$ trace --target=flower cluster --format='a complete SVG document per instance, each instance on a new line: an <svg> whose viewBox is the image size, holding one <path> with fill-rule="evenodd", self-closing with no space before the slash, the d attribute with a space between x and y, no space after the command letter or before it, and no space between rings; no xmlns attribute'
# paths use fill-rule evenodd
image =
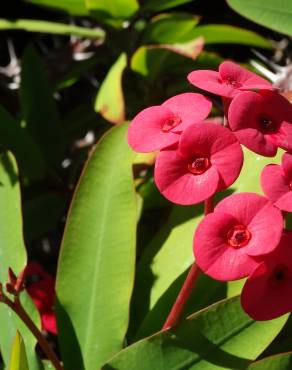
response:
<svg viewBox="0 0 292 370"><path fill-rule="evenodd" d="M258 154L269 157L275 156L279 147L287 151L283 156L281 165L267 165L261 175L261 183L265 196L252 193L238 193L224 198L201 222L195 231L193 248L197 264L202 271L215 279L226 281L248 277L242 292L242 306L251 317L258 320L270 319L292 310L292 300L286 298L292 294L292 234L285 231L282 211L292 212L292 153L292 111L292 105L274 89L268 81L232 62L227 61L221 64L218 72L203 70L191 72L188 76L189 82L199 88L221 96L224 109L224 126L207 118L212 106L211 101L202 95L195 93L186 93L175 96L160 105L144 109L133 119L128 132L128 142L133 149L140 152L159 151L155 162L154 179L159 190L166 198L175 203L183 205L195 204L205 201L216 193L229 187L239 176L243 162L242 145Z"/></svg>

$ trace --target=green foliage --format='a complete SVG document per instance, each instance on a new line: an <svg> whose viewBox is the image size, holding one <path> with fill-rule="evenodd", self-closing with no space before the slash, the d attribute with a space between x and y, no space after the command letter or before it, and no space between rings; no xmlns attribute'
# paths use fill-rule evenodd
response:
<svg viewBox="0 0 292 370"><path fill-rule="evenodd" d="M134 13L139 9L139 5L137 0L113 0L109 1L105 0L85 0L86 6L90 13L99 20L104 23L107 23L113 26L118 26L118 27L122 26L123 21L129 18L134 15Z"/></svg>
<svg viewBox="0 0 292 370"><path fill-rule="evenodd" d="M26 253L22 233L22 225L21 206L18 172L15 160L11 154L9 153L0 155L0 208L6 212L1 214L0 231L1 239L0 258L1 262L0 267L0 277L2 283L8 280L8 268L11 267L17 275L24 267L26 262ZM1 353L5 363L8 365L11 351L11 344L16 334L16 329L20 332L25 344L30 370L35 370L39 368L34 349L36 341L33 335L26 327L7 306L0 304L0 325L1 329L0 342ZM36 324L39 325L39 318L32 303L25 293L23 296L23 303Z"/></svg>
<svg viewBox="0 0 292 370"><path fill-rule="evenodd" d="M122 347L128 324L129 316L129 303L133 286L135 257L135 240L137 213L135 195L131 170L133 156L124 139L128 125L122 125L115 128L105 135L92 154L82 176L73 199L62 245L58 269L57 284L57 305L58 321L60 325L60 342L64 361L67 368L74 368L90 370L99 368L109 357L119 351Z"/></svg>
<svg viewBox="0 0 292 370"><path fill-rule="evenodd" d="M122 123L125 119L125 106L123 93L122 86L122 75L127 63L127 58L125 53L122 53L110 69L101 86L97 95L95 103L95 110L101 114L104 118L113 123Z"/></svg>
<svg viewBox="0 0 292 370"><path fill-rule="evenodd" d="M67 35L73 35L90 38L96 39L98 38L103 39L105 35L104 31L100 29L92 29L81 27L65 24L53 22L25 19L21 19L13 21L8 20L4 19L0 19L0 30L22 30L30 32L35 32L52 34Z"/></svg>
<svg viewBox="0 0 292 370"><path fill-rule="evenodd" d="M23 340L19 332L17 331L16 335L13 342L10 360L9 366L9 370L29 370L26 354L25 347Z"/></svg>
<svg viewBox="0 0 292 370"><path fill-rule="evenodd" d="M272 45L270 41L256 33L245 29L224 24L208 24L196 27L192 32L192 37L203 37L206 45L211 44L239 44L258 47L265 48L272 48Z"/></svg>
<svg viewBox="0 0 292 370"><path fill-rule="evenodd" d="M283 353L265 358L262 359L251 364L248 368L248 370L287 370L291 369L292 361L292 353L290 352L286 352L288 353Z"/></svg>
<svg viewBox="0 0 292 370"><path fill-rule="evenodd" d="M232 298L213 305L193 315L187 320L183 322L175 329L158 333L150 337L136 343L122 351L101 368L107 370L147 370L152 370L154 363L157 370L164 369L174 370L193 369L203 370L224 369L228 368L235 369L246 369L250 362L256 358L268 345L280 331L288 316L274 320L263 322L256 322L250 319L242 310L238 298Z"/></svg>
<svg viewBox="0 0 292 370"><path fill-rule="evenodd" d="M239 0L226 0L229 6L243 16L259 24L269 28L276 31L283 33L290 36L292 32L292 4L290 0L281 0L280 2L276 2L273 0L247 0L243 1Z"/></svg>
<svg viewBox="0 0 292 370"><path fill-rule="evenodd" d="M80 16L84 16L88 14L85 4L85 0L24 0L30 2L37 5L51 7L55 9L67 12L73 15Z"/></svg>

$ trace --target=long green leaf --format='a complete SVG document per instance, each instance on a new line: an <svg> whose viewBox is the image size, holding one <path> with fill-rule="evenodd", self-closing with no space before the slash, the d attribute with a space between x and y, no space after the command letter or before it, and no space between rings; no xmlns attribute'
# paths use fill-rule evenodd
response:
<svg viewBox="0 0 292 370"><path fill-rule="evenodd" d="M292 361L292 352L286 352L288 353L283 353L267 357L253 363L248 367L248 370L289 370L291 369Z"/></svg>
<svg viewBox="0 0 292 370"><path fill-rule="evenodd" d="M135 14L139 7L138 0L113 0L109 1L105 0L85 0L86 5L89 12L91 16L95 18L100 22L104 24L108 25L112 27L119 28L123 27L125 21L128 22L127 20Z"/></svg>
<svg viewBox="0 0 292 370"><path fill-rule="evenodd" d="M147 0L148 1L145 1L143 7L142 5L142 10L159 11L172 8L180 5L188 3L195 0L166 0L168 1L162 0Z"/></svg>
<svg viewBox="0 0 292 370"><path fill-rule="evenodd" d="M132 311L134 315L134 326L141 325L138 333L136 337L140 338L157 330L157 325L161 327L164 321L153 322L151 310L152 311L159 300L171 285L174 284L176 279L193 263L194 259L192 248L192 240L194 231L196 226L202 217L202 207L184 207L174 206L169 218L164 226L157 234L147 247L138 265L137 270L133 300ZM166 309L167 312L171 308L171 303ZM134 334L135 329L131 328Z"/></svg>
<svg viewBox="0 0 292 370"><path fill-rule="evenodd" d="M255 32L251 31L245 29L224 24L209 24L196 27L189 35L194 38L202 36L204 37L205 44L239 44L258 47L265 48L272 48L271 42Z"/></svg>
<svg viewBox="0 0 292 370"><path fill-rule="evenodd" d="M271 321L257 322L248 317L241 309L240 300L236 297L215 304L195 314L185 321L175 329L159 333L134 344L119 353L101 369L106 370L153 370L155 363L155 370L193 370L246 369L250 362L256 358L269 344L279 332L287 319L287 315Z"/></svg>
<svg viewBox="0 0 292 370"><path fill-rule="evenodd" d="M12 349L9 366L9 370L29 370L26 354L25 347L23 340L19 332L17 331L16 335L13 342Z"/></svg>
<svg viewBox="0 0 292 370"><path fill-rule="evenodd" d="M104 118L113 123L122 123L125 119L125 106L123 93L122 86L122 78L123 72L126 67L127 61L126 54L123 52L112 66L109 71L101 85L96 98L95 105L95 110L101 114Z"/></svg>
<svg viewBox="0 0 292 370"><path fill-rule="evenodd" d="M85 0L24 0L26 1L40 6L44 6L52 8L57 10L64 11L70 14L78 16L84 16L88 15L88 12L85 5Z"/></svg>
<svg viewBox="0 0 292 370"><path fill-rule="evenodd" d="M104 39L105 35L104 31L100 29L92 29L65 24L59 23L40 20L22 19L14 20L0 19L0 30L22 30L30 32L48 33L52 34L67 35L74 35L82 37L97 39Z"/></svg>
<svg viewBox="0 0 292 370"><path fill-rule="evenodd" d="M129 320L129 303L133 287L135 258L135 238L137 217L136 202L132 176L132 166L133 154L127 145L125 137L128 125L119 125L106 134L97 146L85 168L73 199L61 249L57 278L57 307L60 341L65 367L69 369L76 369L97 370L111 356L122 348Z"/></svg>
<svg viewBox="0 0 292 370"><path fill-rule="evenodd" d="M22 227L21 204L18 174L16 163L12 155L8 154L0 154L0 207L1 211L0 234L0 281L4 284L7 280L9 266L17 274L24 268L26 261L26 253L22 233ZM11 344L16 334L16 330L19 330L23 338L26 347L30 370L38 369L38 362L36 358L35 349L36 341L34 337L26 327L8 307L0 302L0 325L1 329L0 342L1 353L5 363L8 364L11 350ZM26 294L22 293L22 300L25 307L36 324L39 325L39 317L32 302Z"/></svg>
<svg viewBox="0 0 292 370"><path fill-rule="evenodd" d="M230 7L241 15L259 24L271 29L291 36L292 32L292 2L289 0L282 0L278 1L270 0L226 0Z"/></svg>
<svg viewBox="0 0 292 370"><path fill-rule="evenodd" d="M195 28L199 21L199 16L194 16L188 13L165 13L155 17L153 19L147 26L144 31L143 34L142 42L145 43L169 44L182 42L181 43L190 41L198 36L193 37L192 32Z"/></svg>

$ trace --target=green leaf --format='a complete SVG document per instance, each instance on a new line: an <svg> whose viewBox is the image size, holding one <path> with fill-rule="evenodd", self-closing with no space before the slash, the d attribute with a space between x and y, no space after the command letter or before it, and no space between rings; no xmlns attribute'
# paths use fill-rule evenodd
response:
<svg viewBox="0 0 292 370"><path fill-rule="evenodd" d="M125 53L122 53L110 69L101 85L96 98L95 105L95 110L101 114L104 118L113 123L122 123L125 119L125 106L123 93L122 86L122 78L123 72L126 67L127 63L127 58Z"/></svg>
<svg viewBox="0 0 292 370"><path fill-rule="evenodd" d="M168 1L162 0L146 0L144 3L143 7L142 5L142 10L159 11L172 8L177 6L185 4L190 2L194 0L166 0Z"/></svg>
<svg viewBox="0 0 292 370"><path fill-rule="evenodd" d="M176 70L181 81L181 75L187 70L191 71L194 67L194 60L199 55L202 49L202 44L200 40L195 40L194 43L167 45L142 46L136 50L131 59L131 69L138 74L147 78L144 83L151 84L162 75L166 73L174 73ZM183 69L183 72L180 70Z"/></svg>
<svg viewBox="0 0 292 370"><path fill-rule="evenodd" d="M155 363L155 370L183 370L187 369L191 370L246 369L251 360L255 359L269 344L279 332L287 319L287 315L271 321L257 322L249 318L241 309L240 300L236 297L215 304L193 315L187 320L183 322L175 329L159 333L136 343L120 352L104 366L103 370L145 370L152 370Z"/></svg>
<svg viewBox="0 0 292 370"><path fill-rule="evenodd" d="M21 175L25 178L32 180L41 178L44 176L46 168L45 163L40 150L26 129L20 127L19 123L2 107L0 105L0 150L11 150L15 155L20 168Z"/></svg>
<svg viewBox="0 0 292 370"><path fill-rule="evenodd" d="M134 15L139 8L139 4L137 0L109 0L111 1L103 0L85 0L86 6L89 12L101 22L111 24L109 25L120 27L124 21Z"/></svg>
<svg viewBox="0 0 292 370"><path fill-rule="evenodd" d="M24 0L31 3L32 3L36 5L49 7L57 10L64 11L70 14L77 16L84 16L88 15L88 12L85 5L85 0Z"/></svg>
<svg viewBox="0 0 292 370"><path fill-rule="evenodd" d="M186 269L190 267L194 260L192 245L193 234L196 226L202 218L202 207L188 207L174 206L169 218L166 223L159 231L147 247L138 264L133 298L132 309L133 314L132 325L136 325L130 329L134 334L139 324L140 328L135 337L139 338L156 330L156 325L162 326L163 322L155 323L152 319L152 311L159 300L180 275L184 273Z"/></svg>
<svg viewBox="0 0 292 370"><path fill-rule="evenodd" d="M288 353L283 353L267 357L253 363L248 367L248 370L289 370L291 369L292 359L292 352L286 352Z"/></svg>
<svg viewBox="0 0 292 370"><path fill-rule="evenodd" d="M14 158L11 153L0 154L0 208L6 211L1 213L2 216L0 224L0 282L5 283L8 277L8 267L11 267L17 275L24 267L26 263L26 251L23 239L22 232L21 202L17 166ZM11 350L11 344L16 334L16 330L19 330L23 338L26 348L29 365L30 370L38 369L38 362L36 357L35 348L36 341L34 337L24 324L18 318L6 305L0 303L0 325L1 329L0 342L1 353L5 363L8 364ZM33 304L28 296L23 292L21 296L25 308L36 324L39 325L39 317Z"/></svg>
<svg viewBox="0 0 292 370"><path fill-rule="evenodd" d="M88 38L99 39L103 40L105 36L105 32L100 29L93 29L81 27L65 24L53 22L39 20L21 19L11 21L6 19L0 19L0 30L22 30L30 32L46 33L64 35L74 35Z"/></svg>
<svg viewBox="0 0 292 370"><path fill-rule="evenodd" d="M132 175L132 163L134 155L127 145L125 137L128 125L119 125L107 133L97 146L88 162L78 185L70 210L60 254L56 286L57 294L57 309L60 340L62 355L66 368L77 369L96 370L112 355L121 350L128 324L129 316L129 304L133 286L135 262L135 247L137 214L135 194Z"/></svg>
<svg viewBox="0 0 292 370"><path fill-rule="evenodd" d="M43 152L43 155L48 164L59 164L62 157L62 148L61 139L62 131L56 104L53 98L51 89L47 81L42 68L40 59L32 47L28 47L24 53L22 65L22 70L20 96L23 120L23 124L30 133Z"/></svg>
<svg viewBox="0 0 292 370"><path fill-rule="evenodd" d="M191 38L203 37L206 45L211 44L239 44L258 47L265 48L272 48L272 43L268 40L256 33L245 29L228 25L220 24L209 24L196 27L190 34Z"/></svg>
<svg viewBox="0 0 292 370"><path fill-rule="evenodd" d="M242 170L239 177L236 181L232 186L231 189L240 192L254 192L262 194L260 182L260 176L261 172L265 165L274 163L278 164L281 162L281 158L284 152L283 150L279 149L277 154L274 158L264 157L253 152L243 147L244 155L244 162Z"/></svg>
<svg viewBox="0 0 292 370"><path fill-rule="evenodd" d="M241 15L259 24L271 29L291 36L292 32L292 2L289 0L281 0L281 2L277 2L273 0L226 0L230 7Z"/></svg>
<svg viewBox="0 0 292 370"><path fill-rule="evenodd" d="M192 32L199 21L199 17L192 15L188 13L166 13L164 14L160 14L152 19L152 21L148 24L143 33L142 40L143 44L144 43L171 44L176 43L184 43L190 41L198 36L193 37Z"/></svg>
<svg viewBox="0 0 292 370"><path fill-rule="evenodd" d="M12 349L9 366L9 370L29 370L26 354L25 347L23 340L19 332L17 330L17 332L12 345Z"/></svg>

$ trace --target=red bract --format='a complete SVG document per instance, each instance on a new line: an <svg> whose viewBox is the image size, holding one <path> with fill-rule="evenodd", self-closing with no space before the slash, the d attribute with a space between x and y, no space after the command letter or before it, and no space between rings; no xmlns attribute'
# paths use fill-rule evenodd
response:
<svg viewBox="0 0 292 370"><path fill-rule="evenodd" d="M265 166L261 174L261 182L262 188L266 196L273 202L275 206L284 211L292 212L292 154L285 153L282 157L282 166L278 165L272 164Z"/></svg>
<svg viewBox="0 0 292 370"><path fill-rule="evenodd" d="M268 81L234 63L229 61L227 61L220 64L218 72L209 70L200 70L191 72L188 76L189 82L202 89L224 97L232 98L242 90L259 89L271 89L272 85Z"/></svg>
<svg viewBox="0 0 292 370"><path fill-rule="evenodd" d="M292 106L286 99L279 94L272 91L264 90L258 93L254 92L244 92L236 96L231 103L229 108L228 119L230 127L241 143L251 150L259 154L266 156L275 156L277 152L277 148L280 147L286 150L292 150Z"/></svg>
<svg viewBox="0 0 292 370"><path fill-rule="evenodd" d="M221 201L215 208L214 213L207 215L198 226L194 236L194 252L198 266L207 274L215 279L224 281L240 279L249 275L258 264L252 256L259 256L270 252L275 249L280 239L283 227L283 219L280 211L273 206L269 200L262 196L252 193L239 193L230 196Z"/></svg>
<svg viewBox="0 0 292 370"><path fill-rule="evenodd" d="M42 329L56 334L57 332L56 322L55 315L53 311L53 307L55 294L55 281L53 277L45 271L41 265L35 262L32 262L28 264L25 272L26 276L27 284L26 288L28 293L37 307L41 317Z"/></svg>
<svg viewBox="0 0 292 370"><path fill-rule="evenodd" d="M198 123L190 126L185 130L181 136L178 149L171 148L161 151L156 160L154 176L156 184L160 191L166 198L175 203L184 205L195 204L203 201L213 195L216 191L224 189L231 185L235 181L239 174L242 166L243 158L242 150L236 138L231 131L222 126L211 123Z"/></svg>
<svg viewBox="0 0 292 370"><path fill-rule="evenodd" d="M280 243L274 252L265 257L264 261L255 269L246 282L243 289L241 297L241 302L244 309L254 320L270 320L286 313L292 311L292 235L291 232L283 235Z"/></svg>
<svg viewBox="0 0 292 370"><path fill-rule="evenodd" d="M211 109L212 105L211 101L202 95L193 93L185 93L173 97L164 102L162 105L149 107L141 111L131 122L128 132L128 140L129 144L135 151L142 152L149 152L162 149L178 142L180 133L191 124L201 121L207 117Z"/></svg>

